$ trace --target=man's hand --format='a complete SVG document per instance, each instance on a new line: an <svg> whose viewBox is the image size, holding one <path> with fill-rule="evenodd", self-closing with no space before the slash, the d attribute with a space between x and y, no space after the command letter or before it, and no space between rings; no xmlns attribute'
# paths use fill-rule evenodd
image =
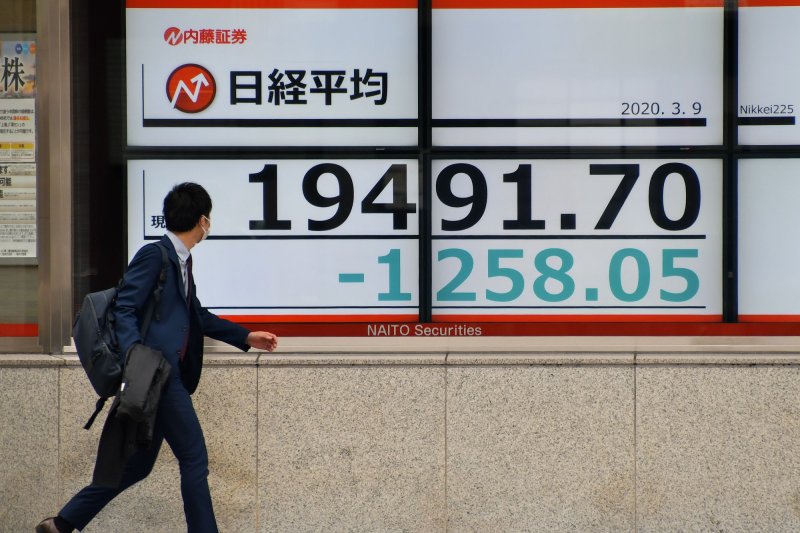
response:
<svg viewBox="0 0 800 533"><path fill-rule="evenodd" d="M248 345L254 348L265 350L270 352L275 350L277 347L277 336L272 333L264 331L255 331L249 333L246 341Z"/></svg>

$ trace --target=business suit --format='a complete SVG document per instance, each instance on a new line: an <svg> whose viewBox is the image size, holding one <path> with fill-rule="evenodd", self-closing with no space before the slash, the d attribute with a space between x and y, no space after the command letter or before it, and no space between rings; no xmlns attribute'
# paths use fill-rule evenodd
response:
<svg viewBox="0 0 800 533"><path fill-rule="evenodd" d="M180 262L175 247L169 237L164 236L160 243L167 249L169 262L160 303L160 320L152 320L145 339L140 337L139 328L143 313L157 283L162 264L161 252L155 244L143 246L131 261L118 295L114 313L121 351L125 354L132 344L140 342L161 351L173 369L162 393L156 418L152 446L148 449L140 449L126 463L120 486L113 488L92 484L81 490L58 514L78 529L83 529L96 514L119 493L147 476L151 471L163 440L167 441L179 462L181 477L181 490L189 533L217 531L208 484L208 457L201 427L190 398L198 384L202 368L204 335L223 341L245 351L250 348L246 342L249 331L243 327L218 317L203 308L196 296L193 278L189 276L189 298L187 302Z"/></svg>

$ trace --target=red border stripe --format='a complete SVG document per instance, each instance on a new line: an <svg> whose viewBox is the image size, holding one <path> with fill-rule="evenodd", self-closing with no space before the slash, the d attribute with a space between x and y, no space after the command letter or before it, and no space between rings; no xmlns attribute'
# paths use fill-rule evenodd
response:
<svg viewBox="0 0 800 533"><path fill-rule="evenodd" d="M800 336L800 315L739 315L739 323L723 323L721 315L441 315L429 323L421 323L417 314L403 315L229 315L225 317L252 330L266 329L280 335L291 337L371 337L367 328L384 325L394 332L402 325L413 331L419 326L437 328L439 332L450 326L481 328L481 336Z"/></svg>
<svg viewBox="0 0 800 533"><path fill-rule="evenodd" d="M414 9L418 7L416 0L232 0L127 0L126 8L171 9ZM433 9L504 9L571 8L664 8L723 7L724 0L540 0L432 0ZM782 0L744 0L739 5L797 5L798 0L789 3Z"/></svg>
<svg viewBox="0 0 800 533"><path fill-rule="evenodd" d="M0 337L38 337L38 324L0 324Z"/></svg>
<svg viewBox="0 0 800 533"><path fill-rule="evenodd" d="M127 0L125 8L172 9L414 9L418 7L416 0Z"/></svg>
<svg viewBox="0 0 800 533"><path fill-rule="evenodd" d="M800 6L800 0L739 0L739 7L795 7Z"/></svg>
<svg viewBox="0 0 800 533"><path fill-rule="evenodd" d="M721 8L725 5L723 0L584 0L436 0L432 0L432 8L437 9L532 9L589 8L684 8L710 7Z"/></svg>
<svg viewBox="0 0 800 533"><path fill-rule="evenodd" d="M745 315L747 314L738 316L740 322L749 322L772 323L800 323L800 315Z"/></svg>

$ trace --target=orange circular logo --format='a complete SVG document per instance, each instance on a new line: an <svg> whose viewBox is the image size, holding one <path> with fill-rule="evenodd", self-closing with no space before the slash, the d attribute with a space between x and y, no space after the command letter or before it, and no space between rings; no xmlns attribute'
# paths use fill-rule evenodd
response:
<svg viewBox="0 0 800 533"><path fill-rule="evenodd" d="M173 26L165 30L164 36L164 40L169 44L173 46L180 45L183 41L183 32L178 28Z"/></svg>
<svg viewBox="0 0 800 533"><path fill-rule="evenodd" d="M168 78L166 86L167 97L173 107L185 113L197 113L209 107L215 98L216 90L215 79L207 69L197 64L186 64L180 66L173 71Z"/></svg>

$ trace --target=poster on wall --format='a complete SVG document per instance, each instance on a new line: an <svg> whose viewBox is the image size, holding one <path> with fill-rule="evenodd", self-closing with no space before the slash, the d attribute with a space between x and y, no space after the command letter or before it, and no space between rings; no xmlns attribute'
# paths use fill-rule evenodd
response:
<svg viewBox="0 0 800 533"><path fill-rule="evenodd" d="M800 49L800 35L797 31L800 20L800 1L772 0L740 0L738 18L738 136L740 145L783 145L800 144L800 123L797 119L800 112L800 77L793 54L787 55L787 51ZM779 58L791 58L786 64Z"/></svg>
<svg viewBox="0 0 800 533"><path fill-rule="evenodd" d="M689 146L722 144L723 44L723 0L637 2L610 0L433 0L432 30L433 144L439 146Z"/></svg>
<svg viewBox="0 0 800 533"><path fill-rule="evenodd" d="M31 36L15 34L0 34L0 264L27 264L36 261L36 174L35 151L36 45Z"/></svg>
<svg viewBox="0 0 800 533"><path fill-rule="evenodd" d="M28 37L0 34L0 161L10 162L35 161L35 108L36 86L35 80L36 68L35 55L36 49L35 42Z"/></svg>
<svg viewBox="0 0 800 533"><path fill-rule="evenodd" d="M416 159L279 160L129 160L128 165L128 249L129 259L144 244L162 237L166 230L162 213L163 198L175 184L185 181L197 182L208 190L213 202L211 233L207 240L192 250L195 277L201 302L215 313L245 323L282 322L411 322L419 320L419 171Z"/></svg>
<svg viewBox="0 0 800 533"><path fill-rule="evenodd" d="M302 0L256 0L243 3L230 0L126 0L127 114L129 146L414 146L418 140L417 5L414 0L346 0L309 3Z"/></svg>
<svg viewBox="0 0 800 533"><path fill-rule="evenodd" d="M632 322L710 322L722 320L721 254L722 250L722 161L711 159L677 160L574 160L437 160L433 161L432 250L432 304L434 321L499 322L557 321Z"/></svg>

